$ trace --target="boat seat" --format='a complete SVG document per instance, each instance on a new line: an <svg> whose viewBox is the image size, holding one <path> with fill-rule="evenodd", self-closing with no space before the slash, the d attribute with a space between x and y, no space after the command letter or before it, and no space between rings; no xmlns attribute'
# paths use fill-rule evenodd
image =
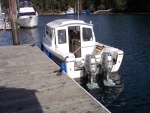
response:
<svg viewBox="0 0 150 113"><path fill-rule="evenodd" d="M105 47L106 46L96 45L95 46L92 54L97 55L101 54L101 53Z"/></svg>

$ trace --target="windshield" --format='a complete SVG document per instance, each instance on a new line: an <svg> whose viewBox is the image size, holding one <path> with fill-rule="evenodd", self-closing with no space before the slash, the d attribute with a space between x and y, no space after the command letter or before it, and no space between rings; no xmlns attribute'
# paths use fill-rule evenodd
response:
<svg viewBox="0 0 150 113"><path fill-rule="evenodd" d="M19 2L19 6L20 8L23 7L32 7L33 5L31 1L29 0L21 0L23 1Z"/></svg>

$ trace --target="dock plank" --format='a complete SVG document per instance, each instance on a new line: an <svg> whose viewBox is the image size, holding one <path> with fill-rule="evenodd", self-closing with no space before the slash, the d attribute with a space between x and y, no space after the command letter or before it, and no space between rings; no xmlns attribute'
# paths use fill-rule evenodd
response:
<svg viewBox="0 0 150 113"><path fill-rule="evenodd" d="M19 46L6 46L0 47L0 113L108 113L109 111L103 107L100 103L94 100L91 95L90 95L74 81L70 78L63 72L61 76L57 76L53 71L59 69L59 67L41 51L36 46L32 47L28 45L21 45Z"/></svg>

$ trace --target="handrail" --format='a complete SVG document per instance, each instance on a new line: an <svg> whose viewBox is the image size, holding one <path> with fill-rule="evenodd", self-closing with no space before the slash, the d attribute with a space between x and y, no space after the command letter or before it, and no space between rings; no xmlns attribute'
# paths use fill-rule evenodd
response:
<svg viewBox="0 0 150 113"><path fill-rule="evenodd" d="M93 46L89 46L81 47L81 45L78 49L77 48L73 54L77 52L79 49L87 47L91 47Z"/></svg>
<svg viewBox="0 0 150 113"><path fill-rule="evenodd" d="M84 48L80 46L78 49L77 48L73 54L75 54L79 49Z"/></svg>

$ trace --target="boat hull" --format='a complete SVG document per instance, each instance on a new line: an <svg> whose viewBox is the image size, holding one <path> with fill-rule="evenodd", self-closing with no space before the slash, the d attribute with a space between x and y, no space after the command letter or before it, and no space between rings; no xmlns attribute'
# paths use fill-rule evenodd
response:
<svg viewBox="0 0 150 113"><path fill-rule="evenodd" d="M63 63L64 65L66 70L64 70L70 78L77 79L82 77L83 75L83 70L75 70L74 67L74 61L73 63L74 57L71 55L73 54L63 54L65 55L60 54L56 51L50 48L45 44L43 43L41 47L41 50L50 58L51 58L60 68ZM66 55L67 56L73 57L72 58L66 59Z"/></svg>
<svg viewBox="0 0 150 113"><path fill-rule="evenodd" d="M38 25L38 16L22 16L24 17L19 17L18 19L18 23L20 27L29 28L37 27Z"/></svg>
<svg viewBox="0 0 150 113"><path fill-rule="evenodd" d="M66 72L71 78L76 79L80 78L84 76L84 72L83 72L84 70L80 68L76 69L75 64L80 65L80 67L83 67L84 65L83 58L76 58L71 56L74 56L70 53L71 54L64 54L66 55L61 54L58 52L52 49L45 44L43 42L42 46L43 44L43 49L42 49L48 57L52 59L55 63L61 67L62 62L64 65L65 63ZM104 52L108 52L112 54L113 54L113 56L117 57L116 62L116 64L114 64L112 69L111 72L117 72L119 70L123 57L123 51L121 51L112 47L104 45L107 47L102 51ZM98 61L101 65L102 60L100 56L102 55L99 53L98 52L100 51L95 50L94 49L95 53L97 52L98 54L95 54L95 56L97 60L97 63ZM99 45L97 46L102 46L101 44L96 42L96 46ZM100 68L99 70L98 68L96 73L99 74ZM80 62L80 64L77 64L77 62ZM68 57L70 58L65 58Z"/></svg>
<svg viewBox="0 0 150 113"><path fill-rule="evenodd" d="M84 12L83 10L81 14L84 15L90 15L90 10L85 10Z"/></svg>
<svg viewBox="0 0 150 113"><path fill-rule="evenodd" d="M12 28L11 27L11 23L9 22L5 22L7 23L0 23L0 29L3 30L11 30Z"/></svg>

